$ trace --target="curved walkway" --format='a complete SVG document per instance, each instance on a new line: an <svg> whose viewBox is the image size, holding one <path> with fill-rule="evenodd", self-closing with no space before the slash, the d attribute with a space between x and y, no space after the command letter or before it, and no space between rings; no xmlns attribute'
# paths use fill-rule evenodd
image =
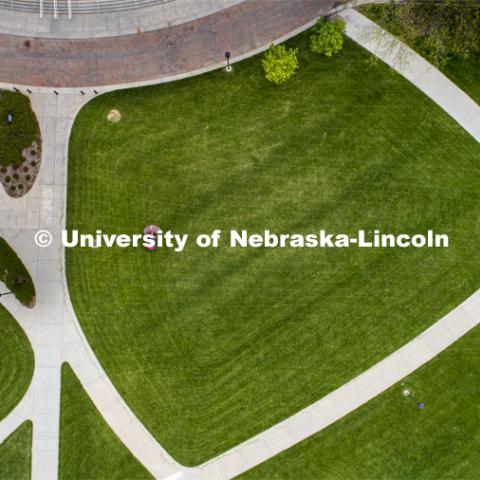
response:
<svg viewBox="0 0 480 480"><path fill-rule="evenodd" d="M43 155L42 168L34 186L28 195L19 199L10 198L1 188L0 193L0 233L12 246L28 268L36 285L37 303L34 309L26 309L12 296L6 297L3 303L25 330L35 354L35 368L32 382L25 396L12 413L0 422L0 443L23 421L30 418L33 422L32 479L52 480L58 477L61 363L69 362L86 391L108 424L127 447L156 478L166 478L183 470L165 451L143 426L123 401L103 370L90 347L79 325L70 301L64 268L64 250L60 244L61 231L65 228L66 212L68 140L75 116L89 98L78 94L57 96L34 93L31 98L33 108L38 117L43 140ZM38 248L34 241L35 231L47 228L55 237L54 243L47 249Z"/></svg>
<svg viewBox="0 0 480 480"><path fill-rule="evenodd" d="M45 39L26 39L22 36L0 35L0 81L15 85L61 87L91 87L148 81L221 64L224 60L224 52L230 50L234 59L268 45L273 40L289 34L331 9L339 1L333 0L291 0L287 1L265 0L248 0L223 11L183 24L154 31L110 38L75 40Z"/></svg>
<svg viewBox="0 0 480 480"><path fill-rule="evenodd" d="M28 37L53 38L99 38L133 34L155 30L185 23L217 12L239 3L244 0L71 0L71 6L70 19L66 0L57 0L58 9L57 14L57 19L54 19L53 0L43 0L43 17L40 19L40 11L39 0L0 0L0 33Z"/></svg>
<svg viewBox="0 0 480 480"><path fill-rule="evenodd" d="M58 473L58 458L60 390L60 366L63 361L68 361L101 414L122 441L156 478L197 479L229 479L247 470L319 431L360 406L425 363L446 348L480 322L480 291L409 343L370 369L314 404L228 452L197 468L187 469L176 463L154 439L125 404L99 364L86 340L71 306L64 271L64 251L58 243L59 235L65 224L66 187L68 138L76 113L91 97L73 93L65 93L59 96L38 92L32 94L33 107L39 118L44 142L44 159L38 180L29 195L20 199L11 199L0 189L0 233L17 251L31 272L37 287L37 306L32 310L23 309L12 297L7 297L4 303L25 330L34 348L36 364L32 384L24 398L9 416L0 423L0 443L24 419L32 419L34 424L32 470L34 479L55 479ZM425 93L442 105L471 133L480 120L480 107L471 105L468 97L430 66L427 72L412 68L412 74L419 73ZM373 50L375 42L368 30L373 26L362 16L350 10L342 14L348 23L347 34ZM34 247L33 234L39 228L47 228L54 233L57 240L48 250ZM405 52L403 63L424 65L415 53L401 45ZM459 102L464 102L470 115L464 117L450 109ZM378 52L387 61L391 60L387 50ZM373 37L382 41L383 35Z"/></svg>
<svg viewBox="0 0 480 480"><path fill-rule="evenodd" d="M376 24L355 10L349 9L337 14L347 22L347 35L366 49L385 62L428 96L444 110L473 137L480 142L480 107L474 101L443 74L426 60L396 38L385 31Z"/></svg>
<svg viewBox="0 0 480 480"><path fill-rule="evenodd" d="M68 1L69 1L71 11L81 15L85 14L112 13L120 11L129 11L176 1L178 0L68 0L56 0L56 3L52 0L42 0L42 3L38 0L0 0L0 10L5 10L17 13L20 12L29 12L35 14L38 19L40 15L50 14L54 15L56 11L57 16L63 15L67 16L68 12Z"/></svg>

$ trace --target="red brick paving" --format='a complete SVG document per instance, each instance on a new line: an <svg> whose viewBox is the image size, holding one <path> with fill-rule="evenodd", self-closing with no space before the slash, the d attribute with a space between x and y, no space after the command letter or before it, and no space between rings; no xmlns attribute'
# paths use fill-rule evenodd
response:
<svg viewBox="0 0 480 480"><path fill-rule="evenodd" d="M288 33L329 10L340 2L333 0L248 0L238 5L200 19L180 25L155 31L123 36L97 39L28 39L22 36L0 35L0 82L37 86L60 87L86 87L145 81L190 71L213 65L223 60L225 51L230 50L233 56L248 52Z"/></svg>

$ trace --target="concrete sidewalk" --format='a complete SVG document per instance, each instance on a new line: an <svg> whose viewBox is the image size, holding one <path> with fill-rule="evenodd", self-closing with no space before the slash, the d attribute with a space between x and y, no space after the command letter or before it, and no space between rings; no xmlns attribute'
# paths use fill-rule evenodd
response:
<svg viewBox="0 0 480 480"><path fill-rule="evenodd" d="M426 60L396 38L388 33L376 24L355 10L348 9L337 14L347 22L346 34L355 41L393 68L434 101L471 135L480 143L480 106L443 74Z"/></svg>
<svg viewBox="0 0 480 480"><path fill-rule="evenodd" d="M92 4L98 3L98 11L93 14L82 14L77 12L76 1L72 0L72 18L68 19L67 13L62 10L56 20L51 13L45 13L42 19L39 15L39 4L36 13L0 8L0 33L30 38L73 39L101 38L137 34L179 25L208 16L242 2L244 0L164 0L153 6L141 8L137 8L135 0L132 0L132 8L126 11L117 11L103 12L101 0L96 2L92 0Z"/></svg>

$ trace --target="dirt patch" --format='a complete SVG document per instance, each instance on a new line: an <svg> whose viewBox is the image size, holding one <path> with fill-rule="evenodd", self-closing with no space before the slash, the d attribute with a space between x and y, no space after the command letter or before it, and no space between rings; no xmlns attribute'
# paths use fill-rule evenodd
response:
<svg viewBox="0 0 480 480"><path fill-rule="evenodd" d="M107 114L107 120L111 122L116 123L120 121L122 117L121 118L121 114L118 110L114 109Z"/></svg>
<svg viewBox="0 0 480 480"><path fill-rule="evenodd" d="M31 190L40 170L41 160L41 139L33 141L31 145L22 151L22 155L24 160L19 166L0 166L0 182L7 193L10 197L18 198L24 196Z"/></svg>

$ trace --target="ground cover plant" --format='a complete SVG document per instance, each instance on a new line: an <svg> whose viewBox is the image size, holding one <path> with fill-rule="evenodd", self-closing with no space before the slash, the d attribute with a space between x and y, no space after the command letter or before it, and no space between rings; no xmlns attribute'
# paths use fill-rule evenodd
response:
<svg viewBox="0 0 480 480"><path fill-rule="evenodd" d="M36 116L31 107L30 99L22 93L0 90L0 182L9 195L15 197L20 197L26 194L32 187L39 172L41 161L41 149L42 143L40 129Z"/></svg>
<svg viewBox="0 0 480 480"><path fill-rule="evenodd" d="M3 442L0 445L0 478L3 480L31 480L31 459L32 437L32 423L28 421L24 423Z"/></svg>
<svg viewBox="0 0 480 480"><path fill-rule="evenodd" d="M22 94L15 92L0 90L0 165L5 166L19 166L25 160L22 155L22 151L30 146L34 142L39 140L40 132L38 122L34 113L31 108L29 98ZM9 123L7 117L9 113L13 115L12 124Z"/></svg>
<svg viewBox="0 0 480 480"><path fill-rule="evenodd" d="M318 19L316 24L312 31L313 32L310 38L310 47L313 52L325 55L325 56L330 57L342 50L344 38L343 33L345 29L346 25L344 21L340 19L332 21L327 21L324 17Z"/></svg>
<svg viewBox="0 0 480 480"><path fill-rule="evenodd" d="M120 441L104 421L94 405L83 390L81 385L68 364L63 364L62 370L61 418L60 443L59 478L67 480L76 479L106 479L110 480L121 479L137 480L144 479L151 479L152 477Z"/></svg>
<svg viewBox="0 0 480 480"><path fill-rule="evenodd" d="M0 237L0 280L4 283L9 290L13 292L17 299L23 304L27 306L34 306L35 302L35 290L33 281L28 271L20 259L4 239Z"/></svg>
<svg viewBox="0 0 480 480"><path fill-rule="evenodd" d="M292 479L305 478L318 480L336 478L364 479L369 478L435 479L457 479L472 480L478 477L480 469L480 407L476 399L478 395L478 378L480 374L480 355L478 347L480 340L480 327L476 328L433 360L387 391L328 428L241 476L242 479ZM415 395L426 404L425 410L420 411L413 400L402 398L402 392L405 388L415 391Z"/></svg>
<svg viewBox="0 0 480 480"><path fill-rule="evenodd" d="M33 352L26 336L23 331L12 316L7 312L3 306L0 306L0 350L2 353L2 362L0 362L0 420L4 418L15 406L21 399L29 386L33 372L34 361Z"/></svg>
<svg viewBox="0 0 480 480"><path fill-rule="evenodd" d="M480 84L478 80L480 75L480 3L474 0L468 0L464 2L454 2L443 0L439 2L407 2L403 4L371 4L360 7L360 11L391 33L398 37L436 66L480 105Z"/></svg>
<svg viewBox="0 0 480 480"><path fill-rule="evenodd" d="M384 65L367 69L368 53L346 39L342 51L328 60L309 51L310 31L286 44L297 49L301 67L290 81L277 87L265 81L260 56L235 65L232 75L221 71L179 82L103 95L87 105L77 117L70 144L68 208L68 227L85 232L138 233L151 223L193 236L215 230L246 229L252 232L304 233L321 229L352 234L360 229L413 234L431 229L450 236L449 249L268 249L200 249L188 246L181 254L169 250L121 249L67 249L67 275L74 306L88 339L110 377L137 416L177 460L192 466L220 453L307 406L391 353L460 303L480 286L478 255L480 178L479 145L424 95ZM118 124L105 119L113 108L122 114Z"/></svg>

